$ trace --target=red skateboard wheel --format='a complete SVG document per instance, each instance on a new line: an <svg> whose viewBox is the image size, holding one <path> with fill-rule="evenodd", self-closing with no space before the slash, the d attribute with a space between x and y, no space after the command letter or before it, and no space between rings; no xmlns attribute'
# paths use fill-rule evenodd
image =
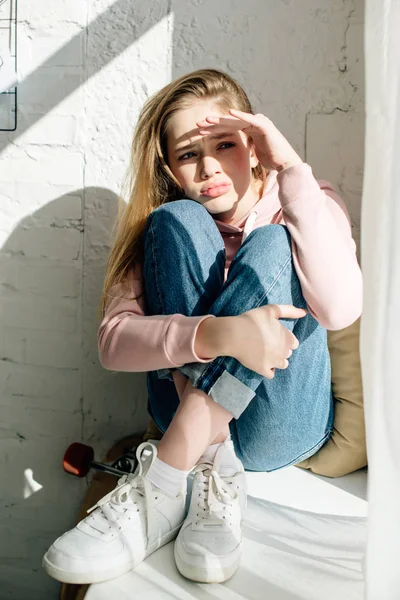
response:
<svg viewBox="0 0 400 600"><path fill-rule="evenodd" d="M63 468L66 472L78 477L85 477L89 471L94 457L94 451L92 447L81 443L72 443L67 449L64 455L63 462Z"/></svg>

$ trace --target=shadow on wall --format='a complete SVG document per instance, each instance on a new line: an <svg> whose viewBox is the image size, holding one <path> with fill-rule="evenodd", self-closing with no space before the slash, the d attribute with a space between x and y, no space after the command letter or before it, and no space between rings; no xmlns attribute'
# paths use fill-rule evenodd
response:
<svg viewBox="0 0 400 600"><path fill-rule="evenodd" d="M91 437L84 436L86 444L110 436L110 427L116 438L134 431L135 413L146 395L144 374L119 373L117 377L105 371L98 362L96 333L98 328L97 307L103 283L112 220L117 208L118 197L107 189L89 188L69 192L22 219L1 249L0 258L3 349L0 362L2 441L0 480L8 483L2 486L1 537L7 541L8 560L1 560L0 580L15 578L13 589L19 593L11 598L25 599L33 583L26 570L37 578L32 587L42 594L32 598L48 597L45 592L58 585L42 573L40 565L44 551L60 533L73 525L86 483L63 473L62 458L67 445L83 437L85 418L91 421ZM84 193L96 198L103 211L97 217L96 238L97 258L84 267L92 270L89 289L82 291L83 255L83 219L79 217ZM98 407L85 407L82 395L82 367L93 368L92 382L98 392ZM85 304L86 321L82 327L82 304ZM129 388L133 391L130 397L125 392Z"/></svg>

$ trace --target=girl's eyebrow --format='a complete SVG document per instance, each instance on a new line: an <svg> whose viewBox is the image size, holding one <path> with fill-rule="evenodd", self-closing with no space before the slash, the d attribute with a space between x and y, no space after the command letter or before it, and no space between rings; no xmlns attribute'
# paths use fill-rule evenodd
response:
<svg viewBox="0 0 400 600"><path fill-rule="evenodd" d="M206 136L211 139L220 139L228 137L231 137L235 134L231 132L224 132L222 133L211 135ZM182 150L186 150L195 146L197 142L193 142L175 149L175 153L178 153L182 151Z"/></svg>

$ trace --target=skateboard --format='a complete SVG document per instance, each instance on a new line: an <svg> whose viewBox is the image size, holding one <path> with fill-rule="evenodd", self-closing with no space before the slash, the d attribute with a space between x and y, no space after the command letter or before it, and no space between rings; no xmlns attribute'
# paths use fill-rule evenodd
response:
<svg viewBox="0 0 400 600"><path fill-rule="evenodd" d="M140 443L152 439L157 440L161 439L162 434L153 421L150 419L145 434L132 434L121 439L112 446L102 461L98 462L94 460L94 450L89 446L78 443L71 444L66 450L63 461L63 467L66 472L78 477L85 477L91 469L95 471L80 509L77 522L87 517L87 510L93 506L116 486L117 478L129 473L133 473L137 466L136 449ZM63 583L61 587L60 600L83 600L90 584L69 584Z"/></svg>

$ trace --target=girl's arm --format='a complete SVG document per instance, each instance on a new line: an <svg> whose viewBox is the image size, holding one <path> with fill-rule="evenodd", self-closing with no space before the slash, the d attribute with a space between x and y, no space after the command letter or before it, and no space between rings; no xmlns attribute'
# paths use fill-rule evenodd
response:
<svg viewBox="0 0 400 600"><path fill-rule="evenodd" d="M204 320L214 316L210 315L195 317L188 317L181 314L145 316L142 273L139 264L132 272L132 276L126 288L119 284L110 289L110 300L106 308L106 313L100 325L98 332L98 347L100 364L105 368L113 371L140 372L169 368L175 368L191 362L210 362L213 358L205 359L198 357L194 349L194 342L199 325Z"/></svg>
<svg viewBox="0 0 400 600"><path fill-rule="evenodd" d="M182 314L145 316L143 304L142 283L140 276L141 269L137 267L128 289L118 285L113 287L110 292L111 297L106 309L106 313L98 331L98 342L100 362L104 368L115 371L137 372L179 367L192 362L210 362L217 356L232 356L249 368L269 378L274 377L273 368L288 368L287 358L299 345L294 335L279 322L279 318L302 318L307 311L290 306L270 305L256 308L237 316L219 317L208 315L197 317L187 317Z"/></svg>
<svg viewBox="0 0 400 600"><path fill-rule="evenodd" d="M361 315L363 294L362 275L356 256L356 244L352 238L350 221L348 212L343 201L328 182L318 183L313 176L311 167L307 164L303 163L278 172L279 196L283 211L284 219L292 237L294 263L309 310L319 323L328 330L337 330L349 326Z"/></svg>

